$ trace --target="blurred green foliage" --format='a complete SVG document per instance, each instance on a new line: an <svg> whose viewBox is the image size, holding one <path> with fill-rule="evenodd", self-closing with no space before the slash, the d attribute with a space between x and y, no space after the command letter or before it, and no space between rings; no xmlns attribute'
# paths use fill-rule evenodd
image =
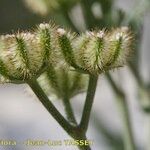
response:
<svg viewBox="0 0 150 150"><path fill-rule="evenodd" d="M0 33L11 33L9 32L20 30L18 29L25 30L31 28L36 24L42 21L43 19L39 16L33 13L33 12L26 8L26 7L22 1L20 0L12 0L14 1L6 0L0 0Z"/></svg>

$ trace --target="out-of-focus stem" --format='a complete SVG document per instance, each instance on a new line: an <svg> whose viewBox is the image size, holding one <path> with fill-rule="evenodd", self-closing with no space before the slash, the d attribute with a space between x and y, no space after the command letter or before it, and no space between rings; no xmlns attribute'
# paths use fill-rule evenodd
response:
<svg viewBox="0 0 150 150"><path fill-rule="evenodd" d="M135 78L138 85L140 89L140 97L141 95L140 101L142 108L145 113L149 113L150 111L150 96L149 91L150 93L148 86L143 82L142 77L141 77L139 72L138 69L133 65L135 64L129 63L129 66L132 73Z"/></svg>
<svg viewBox="0 0 150 150"><path fill-rule="evenodd" d="M121 94L119 98L119 95L117 101L119 107L123 122L124 130L124 136L123 134L125 150L136 150L133 138L132 130L130 120L129 114L128 105L124 96L122 95L121 97Z"/></svg>
<svg viewBox="0 0 150 150"><path fill-rule="evenodd" d="M74 124L77 125L77 124L74 114L70 101L68 98L64 98L63 101L63 102L65 109L66 114L69 122Z"/></svg>
<svg viewBox="0 0 150 150"><path fill-rule="evenodd" d="M94 16L91 8L91 4L92 4L90 0L81 0L81 5L84 17L86 25L88 29L92 29L94 24L96 25L97 24Z"/></svg>
<svg viewBox="0 0 150 150"><path fill-rule="evenodd" d="M150 150L150 141L149 143L150 135L150 117L149 116L150 114L147 113L144 117L145 117L145 126L144 127L145 131L144 129L145 133L145 137L144 150Z"/></svg>
<svg viewBox="0 0 150 150"><path fill-rule="evenodd" d="M133 136L132 129L131 125L130 120L129 112L126 98L124 92L119 88L118 87L112 78L110 74L107 74L107 78L113 90L116 94L117 98L117 103L120 110L121 116L122 114L122 119L124 127L124 132L123 137L125 150L136 150L136 149Z"/></svg>
<svg viewBox="0 0 150 150"><path fill-rule="evenodd" d="M142 87L144 86L144 84L138 70L131 61L129 64L130 69L136 80L139 86Z"/></svg>
<svg viewBox="0 0 150 150"><path fill-rule="evenodd" d="M103 137L104 139L110 146L111 147L113 148L111 149L119 150L123 150L123 140L120 134L115 134L112 132L111 131L109 128L107 128L103 120L104 119L100 119L99 116L97 116L94 112L94 115L92 117L93 121L93 125L96 129L97 132L101 135L102 135L102 139ZM101 136L100 139L98 137L98 141L99 140L101 140Z"/></svg>
<svg viewBox="0 0 150 150"><path fill-rule="evenodd" d="M63 7L62 10L63 15L67 22L73 30L74 32L79 33L78 29L76 27L72 21L69 15L69 11L68 13Z"/></svg>

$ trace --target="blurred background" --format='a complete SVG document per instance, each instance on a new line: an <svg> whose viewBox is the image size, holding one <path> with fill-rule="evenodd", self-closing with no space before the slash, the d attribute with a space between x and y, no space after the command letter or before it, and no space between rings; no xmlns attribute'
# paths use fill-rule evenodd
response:
<svg viewBox="0 0 150 150"><path fill-rule="evenodd" d="M42 22L54 22L59 25L67 28L79 33L88 30L96 28L109 28L121 26L130 26L135 35L135 45L134 47L135 53L132 59L128 66L112 72L108 75L100 75L97 89L91 117L89 129L87 135L90 140L93 140L92 150L124 150L122 139L122 130L123 126L120 114L116 102L118 95L117 91L113 88L113 82L126 96L126 100L128 104L137 150L150 150L149 142L150 136L150 55L150 6L150 0L65 0L0 0L0 34L7 34L19 31L33 30L36 26L38 24ZM58 146L52 147L44 146L34 147L23 144L27 139L42 140L60 140L71 139L50 115L36 98L36 97L26 91L27 85L21 85L5 84L0 86L0 140L8 139L15 140L18 142L17 146L0 146L0 150L45 150L49 149L62 150L76 150L76 146ZM85 93L76 96L71 101L78 120L80 119L84 103ZM61 101L54 101L54 103L63 114L63 109Z"/></svg>

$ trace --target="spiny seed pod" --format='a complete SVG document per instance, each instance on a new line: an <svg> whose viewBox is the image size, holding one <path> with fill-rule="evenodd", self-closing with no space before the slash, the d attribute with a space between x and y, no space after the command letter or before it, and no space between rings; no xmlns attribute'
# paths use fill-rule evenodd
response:
<svg viewBox="0 0 150 150"><path fill-rule="evenodd" d="M35 31L35 33L34 33L38 40L39 46L40 44L40 48L44 53L44 60L47 64L48 65L50 63L54 63L59 61L60 62L60 53L58 49L58 45L56 41L57 41L56 38L56 27L53 25L48 24L44 23L46 24L40 24ZM59 60L57 60L58 58Z"/></svg>
<svg viewBox="0 0 150 150"><path fill-rule="evenodd" d="M67 70L61 67L53 67L51 66L47 71L38 78L38 81L39 83L47 94L48 95L53 98L55 97L60 99L64 99L65 98L69 99L76 95L85 91L86 91L88 83L88 75L82 74L75 71L73 71Z"/></svg>
<svg viewBox="0 0 150 150"><path fill-rule="evenodd" d="M77 62L78 61L75 57L74 48L73 42L74 43L76 39L76 35L73 33L68 32L61 28L58 28L57 31L57 35L58 43L60 50L62 53L64 59L66 63L70 66L71 66L79 71L81 71L81 72L85 71L84 68L80 68L82 67L78 65Z"/></svg>
<svg viewBox="0 0 150 150"><path fill-rule="evenodd" d="M9 83L10 81L10 80L0 74L0 84L3 83L1 84L5 83ZM0 69L1 69L1 68L0 67Z"/></svg>
<svg viewBox="0 0 150 150"><path fill-rule="evenodd" d="M82 92L86 90L88 78L88 76L75 71L69 71L71 70L70 66L75 65L75 61L72 47L72 43L76 36L74 33L68 32L61 28L57 28L55 27L51 34L51 41L52 45L51 46L52 52L52 56L54 56L55 64L54 61L50 62L49 60L47 70L44 74L42 74L38 80L38 81L44 89L48 95L52 96L53 93L57 98L63 99L61 98L65 98L66 94L68 99L69 98L70 98L77 94Z"/></svg>
<svg viewBox="0 0 150 150"><path fill-rule="evenodd" d="M61 50L58 36L58 32L60 28L57 27L57 26L50 24L40 24L35 32L36 37L39 39L40 47L44 52L44 58L47 66L56 66L60 65L62 67L68 67L62 54L60 48Z"/></svg>
<svg viewBox="0 0 150 150"><path fill-rule="evenodd" d="M123 27L121 28L113 29L112 31L108 32L107 32L103 30L97 32L93 31L94 32L88 32L80 37L76 40L75 45L75 49L76 49L74 53L76 54L75 59L79 61L77 61L79 66L90 73L94 74L98 74L114 68L120 67L124 65L127 61L129 57L132 50L132 45L133 37L131 33L127 27Z"/></svg>
<svg viewBox="0 0 150 150"><path fill-rule="evenodd" d="M0 73L3 77L7 79L7 81L10 80L11 82L23 81L30 79L34 76L38 76L42 68L43 64L44 56L43 52L40 48L40 46L36 36L34 35L36 34L28 33L18 33L15 35L9 35L1 36L0 39Z"/></svg>
<svg viewBox="0 0 150 150"><path fill-rule="evenodd" d="M123 28L118 28L109 32L104 31L106 30L94 31L92 32L90 31L85 34L83 34L80 36L72 38L71 34L67 32L63 29L59 29L57 30L58 36L58 43L62 52L63 55L66 62L77 70L81 72L92 74L98 74L114 68L120 67L124 65L130 54L132 47L132 36L128 28L126 27L121 27Z"/></svg>
<svg viewBox="0 0 150 150"><path fill-rule="evenodd" d="M54 11L58 11L62 9L60 8L64 8L65 10L65 11L73 7L79 0L24 0L25 3L27 7L34 11L34 12L42 15L46 15L50 12Z"/></svg>
<svg viewBox="0 0 150 150"><path fill-rule="evenodd" d="M75 60L76 61L74 57L72 45L73 38L74 38L71 34L66 32L64 29L60 28L58 28L57 31L58 43L63 55L66 62L72 66L76 67L75 66L76 64Z"/></svg>
<svg viewBox="0 0 150 150"><path fill-rule="evenodd" d="M104 36L105 34L103 30L102 31L94 32L95 31L91 32L90 31L85 34L84 34L80 37L79 38L75 44L76 54L76 58L77 58L79 63L77 64L79 65L90 73L94 73L94 74L98 72L98 71L102 69L102 62L103 60L101 54L102 56L102 51L104 50L105 46L105 41ZM78 46L79 44L79 48Z"/></svg>
<svg viewBox="0 0 150 150"><path fill-rule="evenodd" d="M114 29L109 33L108 34L106 38L106 46L107 46L106 50L108 50L108 52L103 54L105 56L104 59L104 63L103 63L106 69L108 66L108 69L114 68L122 66L126 64L132 52L133 41L133 37L132 34L127 27L122 27L120 28Z"/></svg>
<svg viewBox="0 0 150 150"><path fill-rule="evenodd" d="M54 73L53 67L57 68L61 67L62 70L72 67L77 71L81 73L94 74L99 74L108 70L122 66L126 63L129 56L131 52L132 46L132 36L128 28L124 27L111 30L110 32L103 30L90 32L77 36L74 33L68 32L61 28L55 27L49 24L40 24L34 32L30 33L18 33L15 35L6 35L0 37L0 77L1 81L6 82L10 81L16 83L16 81L20 81L24 82L31 79L35 77L36 78L48 68Z"/></svg>

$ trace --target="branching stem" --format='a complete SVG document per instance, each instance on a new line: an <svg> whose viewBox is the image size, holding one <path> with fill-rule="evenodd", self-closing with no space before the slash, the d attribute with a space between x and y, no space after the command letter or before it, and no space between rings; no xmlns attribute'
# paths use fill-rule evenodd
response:
<svg viewBox="0 0 150 150"><path fill-rule="evenodd" d="M30 80L28 83L28 84L31 88L35 94L39 99L40 101L47 110L54 118L60 125L64 130L72 136L73 128L67 121L60 113L50 100L49 100L47 96L44 92L42 88L40 86L36 80Z"/></svg>
<svg viewBox="0 0 150 150"><path fill-rule="evenodd" d="M28 84L31 88L35 94L39 99L40 101L47 110L59 124L70 136L76 140L87 140L86 135L85 137L85 133L81 132L80 132L79 128L75 126L70 124L60 113L50 100L49 100L47 96L36 80L31 80L27 82L29 83ZM82 150L91 150L90 146L88 145L78 145L79 149ZM72 113L71 116L72 118Z"/></svg>
<svg viewBox="0 0 150 150"><path fill-rule="evenodd" d="M86 133L88 126L91 112L92 106L93 103L96 90L97 83L98 77L99 76L90 75L89 83L88 87L87 94L84 107L82 116L81 121L79 127L84 133Z"/></svg>
<svg viewBox="0 0 150 150"><path fill-rule="evenodd" d="M124 144L125 150L136 150L136 149L133 136L132 129L130 121L130 119L128 107L127 101L124 93L116 84L112 78L110 74L107 74L107 78L111 86L117 97L117 103L120 110L120 111L122 118L124 128L124 132L123 136L124 140Z"/></svg>

